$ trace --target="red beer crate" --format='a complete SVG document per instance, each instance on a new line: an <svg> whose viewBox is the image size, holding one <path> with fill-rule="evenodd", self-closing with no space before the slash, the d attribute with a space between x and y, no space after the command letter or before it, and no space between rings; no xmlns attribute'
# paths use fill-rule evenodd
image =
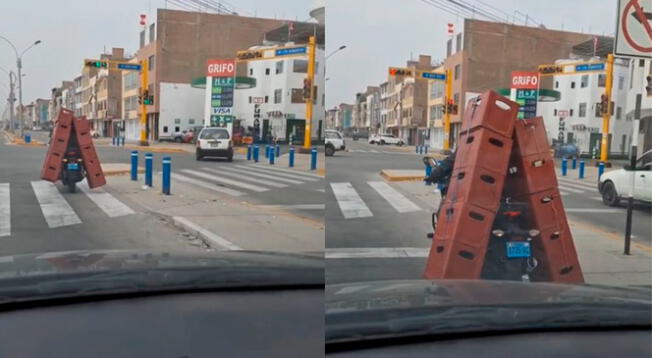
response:
<svg viewBox="0 0 652 358"><path fill-rule="evenodd" d="M506 173L510 154L512 150L513 142L511 137L505 137L488 129L481 128L477 128L471 131L460 133L455 160L457 166L461 167L479 164L483 166L494 170L501 173Z"/></svg>
<svg viewBox="0 0 652 358"><path fill-rule="evenodd" d="M558 184L553 160L549 153L535 154L527 156L520 156L516 155L512 156L510 163L507 177L505 183L504 191L505 195L511 197L535 193L557 188Z"/></svg>
<svg viewBox="0 0 652 358"><path fill-rule="evenodd" d="M548 141L542 116L533 118L516 121L514 129L514 146L520 155L525 157L537 154L545 154L550 155L550 146Z"/></svg>
<svg viewBox="0 0 652 358"><path fill-rule="evenodd" d="M570 230L566 224L554 227L550 227L540 230L540 235L533 242L533 254L537 259L537 267L532 271L531 276L532 281L546 281L570 283L583 283L584 281L582 272Z"/></svg>
<svg viewBox="0 0 652 358"><path fill-rule="evenodd" d="M77 143L78 141L79 146L93 145L91 132L90 123L85 117L74 118L74 127L76 135Z"/></svg>
<svg viewBox="0 0 652 358"><path fill-rule="evenodd" d="M459 278L476 279L480 278L492 225L495 217L494 213L477 206L461 202L459 203L446 203L441 209L437 224L437 228L428 259L424 276L429 279L446 278Z"/></svg>
<svg viewBox="0 0 652 358"><path fill-rule="evenodd" d="M506 176L504 172L498 172L483 166L476 165L467 167L455 168L452 173L448 190L445 201L453 203L462 202L475 205L495 213L499 207Z"/></svg>
<svg viewBox="0 0 652 358"><path fill-rule="evenodd" d="M61 109L57 117L53 130L50 143L42 169L41 178L48 181L55 182L59 180L62 167L62 159L67 149L68 144L72 128L73 112L66 109Z"/></svg>
<svg viewBox="0 0 652 358"><path fill-rule="evenodd" d="M487 91L480 96L470 101L469 102L465 111L460 133L481 127L489 129L506 138L511 138L518 113L519 107L517 103L499 95L493 91Z"/></svg>

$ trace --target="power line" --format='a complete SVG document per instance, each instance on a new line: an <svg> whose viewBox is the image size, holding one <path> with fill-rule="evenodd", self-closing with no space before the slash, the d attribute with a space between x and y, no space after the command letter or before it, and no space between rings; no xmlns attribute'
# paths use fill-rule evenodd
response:
<svg viewBox="0 0 652 358"><path fill-rule="evenodd" d="M420 0L424 3L431 6L439 9L452 15L457 17L461 15L461 16L465 17L469 15L463 13L457 9L452 9L440 3L436 2L433 1L435 0Z"/></svg>

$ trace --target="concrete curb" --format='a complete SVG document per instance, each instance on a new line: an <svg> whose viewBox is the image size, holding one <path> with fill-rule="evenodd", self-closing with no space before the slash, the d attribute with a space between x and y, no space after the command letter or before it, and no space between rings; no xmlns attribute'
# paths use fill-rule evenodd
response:
<svg viewBox="0 0 652 358"><path fill-rule="evenodd" d="M171 218L171 221L174 226L201 239L211 247L214 248L217 246L222 250L243 250L243 249L223 238L209 231L185 218L176 216Z"/></svg>
<svg viewBox="0 0 652 358"><path fill-rule="evenodd" d="M394 182L403 181L422 181L425 176L425 172L419 175L412 173L403 173L399 170L382 169L379 174L388 181ZM410 172L414 172L411 169Z"/></svg>
<svg viewBox="0 0 652 358"><path fill-rule="evenodd" d="M131 170L107 170L102 172L105 174L103 175L108 176L112 176L129 175L131 172ZM144 173L146 169L142 168L138 168L138 173Z"/></svg>

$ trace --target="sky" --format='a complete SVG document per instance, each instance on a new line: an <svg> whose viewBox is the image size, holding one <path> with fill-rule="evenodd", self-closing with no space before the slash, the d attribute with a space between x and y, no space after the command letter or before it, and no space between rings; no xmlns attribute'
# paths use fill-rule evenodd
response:
<svg viewBox="0 0 652 358"><path fill-rule="evenodd" d="M355 93L364 91L367 85L377 85L386 80L388 66L404 66L411 56L416 60L419 54L431 55L433 60L442 60L445 56L448 22L455 24L455 33L462 31L463 17L445 12L425 2L445 3L449 0L327 0L326 15L326 53L330 54L344 44L346 48L332 55L326 64L326 106L331 108L342 103L354 103ZM534 21L544 24L545 28L613 36L615 31L617 0L457 0L458 2L487 8L482 4L489 4L493 13L505 17L510 16L510 23L516 15L516 23L523 25L527 13L529 26ZM487 18L476 17L483 20Z"/></svg>
<svg viewBox="0 0 652 358"><path fill-rule="evenodd" d="M140 29L139 22L139 14L148 14L148 21L155 21L156 8L180 9L172 1L158 0L3 0L0 3L0 35L9 39L17 48L19 53L37 40L43 41L23 55L23 103L28 103L37 98L50 98L51 89L61 84L61 80L71 80L80 74L83 58L98 58L105 48L109 53L112 47L123 47L127 53L132 54L137 50ZM221 2L233 5L240 15L274 18L283 18L301 21L308 20L313 0L230 0ZM15 71L16 61L13 49L4 41L0 39L0 99L0 114L4 109L8 95L8 75L2 69Z"/></svg>

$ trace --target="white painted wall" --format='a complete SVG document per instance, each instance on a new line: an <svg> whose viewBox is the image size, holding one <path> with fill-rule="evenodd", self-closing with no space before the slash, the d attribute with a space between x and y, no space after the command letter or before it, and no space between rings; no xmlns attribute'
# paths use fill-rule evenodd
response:
<svg viewBox="0 0 652 358"><path fill-rule="evenodd" d="M194 126L199 126L203 125L205 98L205 93L204 89L193 88L190 84L167 83L161 82L160 85L159 139L169 139L175 132L177 126L180 132Z"/></svg>
<svg viewBox="0 0 652 358"><path fill-rule="evenodd" d="M583 153L590 153L589 143L591 133L602 133L602 117L595 115L596 103L600 102L601 96L606 88L598 86L599 72L585 73L588 77L588 86L581 88L581 82L583 74L561 75L553 77L553 89L562 93L560 101L554 102L539 102L536 115L543 116L549 141L558 138L560 116L555 114L555 110L573 110L573 114L568 116L565 120L565 128L566 138L568 138L568 132L572 132L575 143ZM614 114L611 118L610 125L610 131L612 137L610 153L620 153L623 142L622 138L623 134L627 135L625 147L629 144L632 125L632 121L626 119L627 89L629 85L627 73L627 64L623 61L617 59L614 68L614 75L612 91L612 101L614 101ZM586 103L586 117L579 117L579 108L581 103ZM558 64L577 62L577 59L566 59L555 61ZM621 107L621 116L618 120L616 115L618 107ZM581 125L585 126L585 130L572 128ZM575 88L570 87L574 81Z"/></svg>

